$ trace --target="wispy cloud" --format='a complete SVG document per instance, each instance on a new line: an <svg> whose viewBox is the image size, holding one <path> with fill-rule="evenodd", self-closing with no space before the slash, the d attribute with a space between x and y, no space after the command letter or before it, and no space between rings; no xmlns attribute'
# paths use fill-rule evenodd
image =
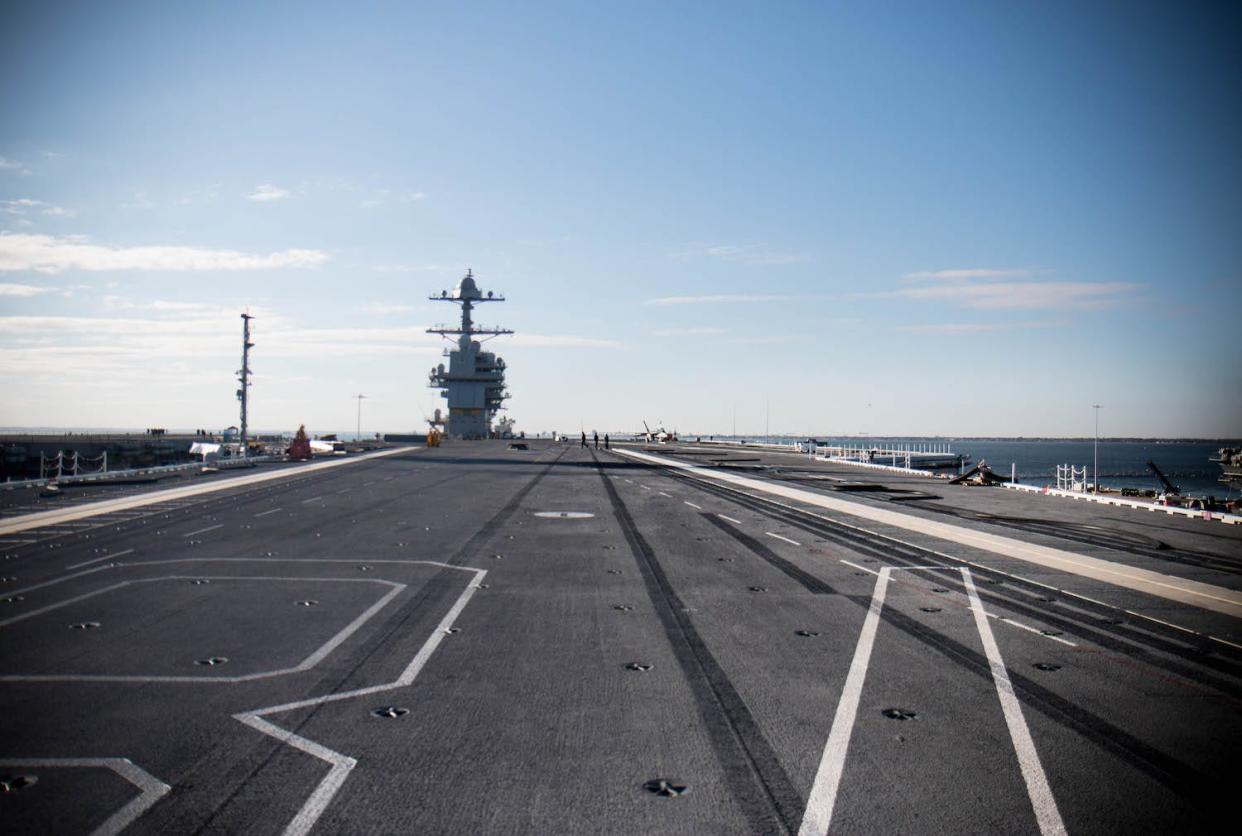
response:
<svg viewBox="0 0 1242 836"><path fill-rule="evenodd" d="M687 327L685 328L680 328L656 330L652 332L653 336L664 337L705 336L721 335L726 333L725 329L717 327Z"/></svg>
<svg viewBox="0 0 1242 836"><path fill-rule="evenodd" d="M50 292L54 292L57 288L14 283L0 283L0 296L25 297L30 297Z"/></svg>
<svg viewBox="0 0 1242 836"><path fill-rule="evenodd" d="M809 259L803 254L774 250L764 243L740 245L728 245L693 243L673 255L680 260L687 260L703 257L744 264L776 266L803 263Z"/></svg>
<svg viewBox="0 0 1242 836"><path fill-rule="evenodd" d="M393 315L410 313L418 310L418 307L409 304L378 302L363 304L357 307L358 312L374 315Z"/></svg>
<svg viewBox="0 0 1242 836"><path fill-rule="evenodd" d="M897 330L908 333L923 334L960 335L1057 327L1061 323L1046 320L1040 321L1012 322L958 323L943 323L919 324L898 326Z"/></svg>
<svg viewBox="0 0 1242 836"><path fill-rule="evenodd" d="M0 233L0 272L33 271L44 273L57 273L67 269L94 271L126 270L206 271L210 270L225 271L312 267L323 264L330 257L325 252L309 249L291 249L264 254L249 254L232 250L185 246L166 246L114 247L90 243L82 236L54 236L20 233Z"/></svg>
<svg viewBox="0 0 1242 836"><path fill-rule="evenodd" d="M919 301L942 301L962 307L981 309L1091 309L1109 307L1123 303L1130 294L1141 286L1125 282L997 282L993 283L906 288L896 291L891 295Z"/></svg>
<svg viewBox="0 0 1242 836"><path fill-rule="evenodd" d="M258 186L254 191L249 194L245 195L246 199L259 202L266 202L275 201L288 198L292 195L288 190L278 187L272 184L265 183Z"/></svg>
<svg viewBox="0 0 1242 836"><path fill-rule="evenodd" d="M10 215L19 216L25 216L33 212L37 212L43 215L59 217L75 217L76 211L38 200L26 198L19 198L0 201L0 211Z"/></svg>
<svg viewBox="0 0 1242 836"><path fill-rule="evenodd" d="M1032 271L1026 269L967 268L969 269L950 269L931 271L918 271L905 274L903 278L913 280L928 280L963 281L981 279L1013 278L1031 275Z"/></svg>
<svg viewBox="0 0 1242 836"><path fill-rule="evenodd" d="M643 304L661 306L725 303L751 303L793 301L803 297L776 294L766 295L744 294L718 294L716 295L682 296L660 297L646 300Z"/></svg>
<svg viewBox="0 0 1242 836"><path fill-rule="evenodd" d="M120 204L120 208L125 209L133 209L142 210L154 208L158 205L144 192L135 192L131 199Z"/></svg>
<svg viewBox="0 0 1242 836"><path fill-rule="evenodd" d="M6 171L26 175L30 174L29 170L23 163L0 156L0 171Z"/></svg>
<svg viewBox="0 0 1242 836"><path fill-rule="evenodd" d="M506 339L507 344L522 347L534 347L538 348L551 347L557 348L566 347L610 349L623 347L622 343L614 340L579 336L565 336L519 333Z"/></svg>

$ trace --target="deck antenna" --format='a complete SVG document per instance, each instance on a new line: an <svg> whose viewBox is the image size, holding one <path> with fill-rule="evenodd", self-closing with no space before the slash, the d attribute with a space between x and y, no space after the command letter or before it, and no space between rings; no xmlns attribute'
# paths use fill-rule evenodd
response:
<svg viewBox="0 0 1242 836"><path fill-rule="evenodd" d="M243 344L242 367L238 372L238 379L241 387L235 392L240 403L240 429L241 455L245 456L248 452L248 392L250 385L251 371L249 365L249 351L254 345L250 339L250 322L254 317L247 312L240 315L243 321Z"/></svg>

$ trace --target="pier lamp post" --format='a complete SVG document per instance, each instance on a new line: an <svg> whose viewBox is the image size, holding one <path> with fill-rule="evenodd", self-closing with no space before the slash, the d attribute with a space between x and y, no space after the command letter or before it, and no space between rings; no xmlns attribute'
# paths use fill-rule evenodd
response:
<svg viewBox="0 0 1242 836"><path fill-rule="evenodd" d="M354 397L358 400L357 411L356 441L361 441L361 436L360 430L361 424L361 406L362 400L368 397L361 393L355 396Z"/></svg>
<svg viewBox="0 0 1242 836"><path fill-rule="evenodd" d="M1093 467L1093 493L1099 494L1098 471L1098 451L1099 429L1099 414L1100 404L1094 404L1093 409L1095 413L1095 430L1093 448L1093 456L1094 460Z"/></svg>

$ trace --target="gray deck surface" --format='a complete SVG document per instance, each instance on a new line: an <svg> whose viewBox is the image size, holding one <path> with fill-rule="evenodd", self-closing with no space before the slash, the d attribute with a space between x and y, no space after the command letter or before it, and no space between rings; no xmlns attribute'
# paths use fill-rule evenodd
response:
<svg viewBox="0 0 1242 836"><path fill-rule="evenodd" d="M453 443L0 538L0 776L38 779L0 795L0 829L7 833L549 833L782 833L799 831L883 567L890 579L858 699L831 819L831 833L1032 833L1040 830L961 569L969 568L1060 819L1070 833L1213 832L1215 812L1232 812L1242 737L1242 632L1235 618L933 538L735 489L571 444L531 441L526 452L499 442ZM723 464L751 477L1237 590L1242 587L1242 527L746 452L760 460ZM57 506L25 495L4 495L5 518ZM162 487L76 488L74 504ZM702 448L652 447L686 462L705 462ZM654 778L688 789L670 798L643 789ZM591 517L535 516L568 510ZM917 715L892 720L887 708Z"/></svg>

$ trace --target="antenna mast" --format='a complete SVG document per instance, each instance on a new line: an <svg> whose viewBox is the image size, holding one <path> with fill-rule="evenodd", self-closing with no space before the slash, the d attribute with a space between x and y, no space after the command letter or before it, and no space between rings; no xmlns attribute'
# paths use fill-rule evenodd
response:
<svg viewBox="0 0 1242 836"><path fill-rule="evenodd" d="M242 366L238 373L238 379L241 387L235 392L240 403L240 427L241 455L245 456L248 452L248 390L250 386L251 371L249 367L249 351L254 345L250 340L250 320L255 318L247 312L240 315L243 321L243 343Z"/></svg>

